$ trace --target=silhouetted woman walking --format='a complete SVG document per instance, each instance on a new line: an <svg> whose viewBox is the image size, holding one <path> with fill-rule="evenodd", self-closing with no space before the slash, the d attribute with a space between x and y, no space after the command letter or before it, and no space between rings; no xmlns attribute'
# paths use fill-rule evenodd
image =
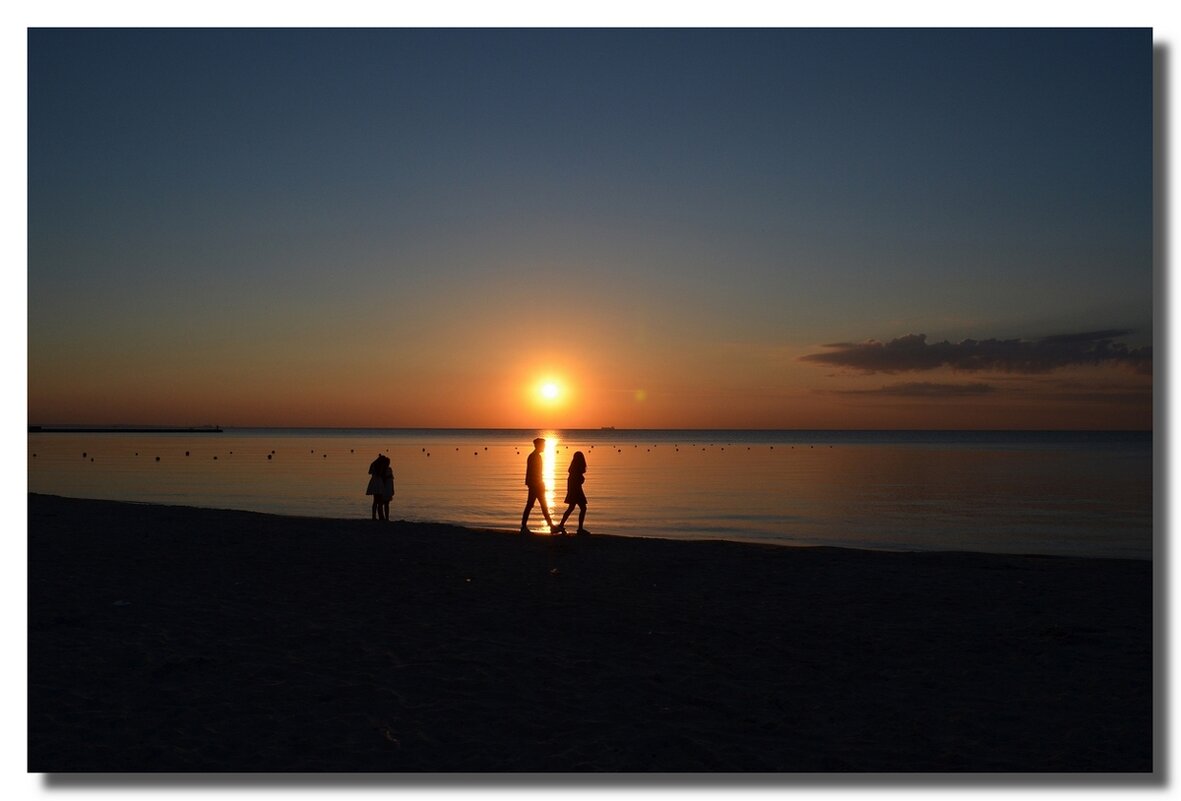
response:
<svg viewBox="0 0 1181 801"><path fill-rule="evenodd" d="M566 502L569 506L562 517L558 527L565 534L564 524L576 506L579 508L578 535L590 534L584 527L587 501L583 487L587 466L584 454L580 451L576 451L573 456L568 472Z"/></svg>

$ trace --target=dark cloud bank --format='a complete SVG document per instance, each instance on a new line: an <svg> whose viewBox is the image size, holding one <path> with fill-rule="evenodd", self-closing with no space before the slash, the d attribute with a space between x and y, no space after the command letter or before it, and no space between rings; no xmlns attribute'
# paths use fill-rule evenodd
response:
<svg viewBox="0 0 1181 801"><path fill-rule="evenodd" d="M1133 332L1126 330L1105 330L1045 337L1039 339L981 340L966 339L957 343L948 342L928 343L925 334L910 334L884 343L874 340L858 343L838 343L827 345L828 351L801 357L803 361L848 368L869 373L890 373L931 370L946 367L961 371L1030 374L1044 374L1063 367L1090 365L1109 365L1129 368L1145 374L1152 372L1152 346L1132 348L1115 340ZM911 394L920 394L933 385L913 384Z"/></svg>

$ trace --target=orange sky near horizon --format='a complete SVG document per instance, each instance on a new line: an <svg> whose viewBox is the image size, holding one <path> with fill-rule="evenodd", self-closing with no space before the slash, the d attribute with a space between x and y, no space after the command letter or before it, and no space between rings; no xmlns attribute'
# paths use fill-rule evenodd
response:
<svg viewBox="0 0 1181 801"><path fill-rule="evenodd" d="M459 369L447 359L384 374L367 364L309 360L301 371L281 367L254 370L243 364L177 365L154 371L145 364L137 383L127 383L123 373L92 364L87 375L40 375L33 367L29 393L30 424L169 425L220 425L226 427L600 428L915 429L1152 429L1152 377L1111 369L1075 368L1037 376L966 376L946 369L922 376L839 374L797 363L745 363L733 357L694 373L686 364L582 366L540 357L514 366ZM547 398L541 386L548 381L558 386L558 397Z"/></svg>

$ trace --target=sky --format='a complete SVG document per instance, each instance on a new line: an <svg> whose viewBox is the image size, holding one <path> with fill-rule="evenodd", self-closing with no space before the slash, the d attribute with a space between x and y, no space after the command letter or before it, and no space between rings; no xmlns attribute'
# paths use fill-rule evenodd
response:
<svg viewBox="0 0 1181 801"><path fill-rule="evenodd" d="M28 34L28 419L31 424L422 427L917 428L1151 428L1153 374L1153 58L1151 29L233 29L31 29Z"/></svg>

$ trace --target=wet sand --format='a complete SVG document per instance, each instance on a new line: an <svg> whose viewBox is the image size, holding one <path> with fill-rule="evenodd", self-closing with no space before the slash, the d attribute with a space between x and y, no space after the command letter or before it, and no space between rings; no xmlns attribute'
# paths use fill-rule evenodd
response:
<svg viewBox="0 0 1181 801"><path fill-rule="evenodd" d="M414 523L299 518L29 495L29 770L33 772L481 771L1010 772L1152 772L1152 567L1151 562L949 553L897 553L597 536L559 539Z"/></svg>

